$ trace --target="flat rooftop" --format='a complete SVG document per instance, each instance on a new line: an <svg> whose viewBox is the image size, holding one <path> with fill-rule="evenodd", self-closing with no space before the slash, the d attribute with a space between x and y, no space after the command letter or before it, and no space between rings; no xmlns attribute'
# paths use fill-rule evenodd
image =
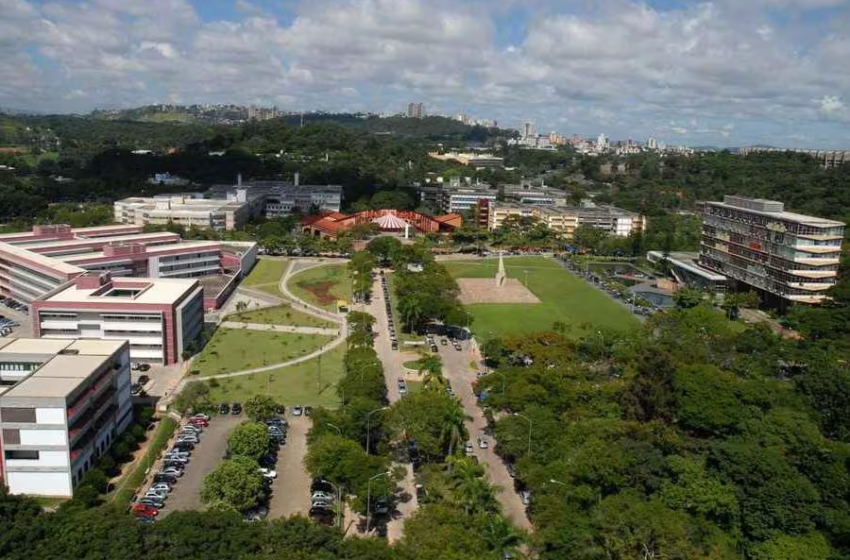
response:
<svg viewBox="0 0 850 560"><path fill-rule="evenodd" d="M44 256L29 250L8 243L0 242L0 253L13 260L27 261L55 271L64 274L80 274L86 271L78 267L50 257Z"/></svg>
<svg viewBox="0 0 850 560"><path fill-rule="evenodd" d="M728 203L716 201L709 201L705 203L714 206L736 210L750 212L756 214L773 217L806 225L821 227L846 227L845 223L834 220L785 211L775 212L763 211ZM754 199L755 202L773 202L760 199Z"/></svg>
<svg viewBox="0 0 850 560"><path fill-rule="evenodd" d="M5 398L65 398L93 373L111 360L113 355L124 345L125 341L81 340L71 339L65 340L43 339L15 339L0 341L5 343L0 350L0 360L6 355L15 354L27 354L29 359L42 361L41 365L32 373L1 394ZM76 351L76 353L58 353L63 351L67 352Z"/></svg>
<svg viewBox="0 0 850 560"><path fill-rule="evenodd" d="M200 240L196 241L180 241L168 244L152 246L146 247L145 256L155 256L158 254L172 252L176 250L183 250L187 251L205 249L205 248L214 249L220 248L223 243L216 241L207 241ZM103 251L91 251L84 253L77 253L70 255L59 255L50 258L68 263L81 262L94 259L106 258ZM130 260L132 255L108 257L115 260Z"/></svg>
<svg viewBox="0 0 850 560"><path fill-rule="evenodd" d="M78 238L65 240L47 241L28 241L14 244L33 251L42 250L48 250L54 248L72 248L78 246L84 247L96 244L122 243L126 242L137 243L152 240L180 239L179 234L168 232L157 232L153 233L144 233L130 234L115 236L106 236L90 238Z"/></svg>
<svg viewBox="0 0 850 560"><path fill-rule="evenodd" d="M48 308L50 303L104 303L161 304L172 304L178 301L188 292L194 289L198 281L194 279L130 278L114 278L111 290L104 291L102 286L91 289L80 289L73 283L68 284L64 289L43 300Z"/></svg>

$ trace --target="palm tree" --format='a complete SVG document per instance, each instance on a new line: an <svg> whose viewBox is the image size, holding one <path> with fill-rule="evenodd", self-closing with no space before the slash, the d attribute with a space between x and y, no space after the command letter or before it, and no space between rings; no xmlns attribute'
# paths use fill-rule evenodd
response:
<svg viewBox="0 0 850 560"><path fill-rule="evenodd" d="M486 528L483 536L489 548L501 555L517 548L524 541L524 535L500 515L489 516L489 522Z"/></svg>
<svg viewBox="0 0 850 560"><path fill-rule="evenodd" d="M433 387L437 389L442 389L445 385L445 380L442 374L442 363L441 358L437 355L430 354L428 355L422 355L419 360L419 368L418 372L420 376L425 372L423 384L426 389Z"/></svg>
<svg viewBox="0 0 850 560"><path fill-rule="evenodd" d="M406 325L409 332L413 332L414 328L422 319L424 315L423 307L419 299L419 298L409 295L406 297L399 298L398 305L398 310L402 319Z"/></svg>
<svg viewBox="0 0 850 560"><path fill-rule="evenodd" d="M441 439L446 450L447 448L447 456L452 456L458 448L460 443L466 436L465 422L467 417L460 403L456 400L452 400L451 406L446 410L443 420L443 429L441 435Z"/></svg>
<svg viewBox="0 0 850 560"><path fill-rule="evenodd" d="M463 507L467 515L477 513L492 512L498 509L493 487L482 477L484 473L482 468L465 457L449 458L449 463L452 470L452 477L455 503Z"/></svg>

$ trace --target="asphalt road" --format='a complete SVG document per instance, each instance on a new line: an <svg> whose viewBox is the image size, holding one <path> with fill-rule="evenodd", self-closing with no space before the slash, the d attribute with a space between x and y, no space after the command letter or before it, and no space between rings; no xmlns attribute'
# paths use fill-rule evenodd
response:
<svg viewBox="0 0 850 560"><path fill-rule="evenodd" d="M310 494L311 479L304 464L307 448L307 434L311 427L311 419L305 416L295 417L290 414L286 417L289 424L286 443L281 447L278 453L278 461L275 469L278 475L274 482L270 507L270 518L287 517L300 514L307 516L311 507Z"/></svg>
<svg viewBox="0 0 850 560"><path fill-rule="evenodd" d="M521 499L514 489L513 482L502 459L494 452L495 439L487 435L488 449L479 449L477 445L477 437L484 434L486 421L472 389L474 382L477 378L477 370L470 367L472 361L479 362L481 358L474 352L471 341L464 341L460 343L463 350L457 351L451 346L440 346L440 354L443 360L443 375L451 382L452 388L461 402L468 417L466 424L474 450L474 454L478 457L480 464L485 465L490 482L497 488L496 496L502 507L503 513L518 527L529 530L532 528Z"/></svg>
<svg viewBox="0 0 850 560"><path fill-rule="evenodd" d="M243 415L213 416L208 427L204 429L200 441L192 452L191 461L187 466L183 475L172 489L166 504L160 515L164 516L173 511L200 510L202 506L200 494L205 476L213 471L223 458L227 448L227 437L234 427L248 419ZM160 471L161 459L152 471L154 473Z"/></svg>

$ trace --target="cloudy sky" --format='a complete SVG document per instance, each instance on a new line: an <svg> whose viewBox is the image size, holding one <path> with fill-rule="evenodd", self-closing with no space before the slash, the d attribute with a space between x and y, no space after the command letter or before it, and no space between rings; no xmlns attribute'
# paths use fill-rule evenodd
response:
<svg viewBox="0 0 850 560"><path fill-rule="evenodd" d="M762 143L786 147L850 148L850 0L715 0L711 2L680 0L185 0L0 0L0 108L49 112L75 112L158 103L226 103L274 105L286 110L359 110L399 113L410 101L423 101L430 113L465 113L517 128L525 121L535 121L538 131L642 139L652 136L677 145L742 145Z"/></svg>

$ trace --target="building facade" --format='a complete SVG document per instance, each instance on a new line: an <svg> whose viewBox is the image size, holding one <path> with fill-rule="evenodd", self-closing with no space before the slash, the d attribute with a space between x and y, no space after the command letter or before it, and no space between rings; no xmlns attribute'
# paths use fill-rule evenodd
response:
<svg viewBox="0 0 850 560"><path fill-rule="evenodd" d="M639 214L610 206L587 207L564 207L529 205L502 203L490 203L489 208L488 229L493 231L501 227L510 216L536 219L566 240L572 239L578 226L587 225L603 230L612 235L620 237L627 237L633 233L642 232L646 227L646 218Z"/></svg>
<svg viewBox="0 0 850 560"><path fill-rule="evenodd" d="M129 340L130 359L134 362L169 365L179 361L183 351L199 338L203 325L204 301L203 292L198 282L190 279L173 279L113 278L107 273L87 273L44 297L33 302L30 309L34 336L52 339L74 339Z"/></svg>
<svg viewBox="0 0 850 560"><path fill-rule="evenodd" d="M63 226L35 226L31 232L0 235L0 296L9 297L27 304L57 289L69 281L88 272L109 272L112 277L191 278L203 279L205 291L209 292L214 285L227 286L249 271L255 263L258 247L254 242L183 241L178 234L169 232L142 233L142 226L106 226L99 228L73 228ZM207 293L205 299L215 302L222 299L219 293Z"/></svg>
<svg viewBox="0 0 850 560"><path fill-rule="evenodd" d="M826 291L836 284L845 224L837 221L787 212L781 202L727 195L722 202L705 202L702 208L702 236L699 262L701 266L717 272L745 286L779 298L780 306L786 306L788 302L821 303L827 298Z"/></svg>
<svg viewBox="0 0 850 560"><path fill-rule="evenodd" d="M69 498L85 472L93 467L97 460L132 421L129 344L124 341L5 339L0 339L0 447L0 474L10 493Z"/></svg>
<svg viewBox="0 0 850 560"><path fill-rule="evenodd" d="M241 228L252 218L260 214L263 205L249 200L238 191L226 199L207 199L185 194L150 197L130 197L114 202L114 220L120 223L140 225L162 225L175 224L187 227L207 228L219 231L229 231Z"/></svg>

